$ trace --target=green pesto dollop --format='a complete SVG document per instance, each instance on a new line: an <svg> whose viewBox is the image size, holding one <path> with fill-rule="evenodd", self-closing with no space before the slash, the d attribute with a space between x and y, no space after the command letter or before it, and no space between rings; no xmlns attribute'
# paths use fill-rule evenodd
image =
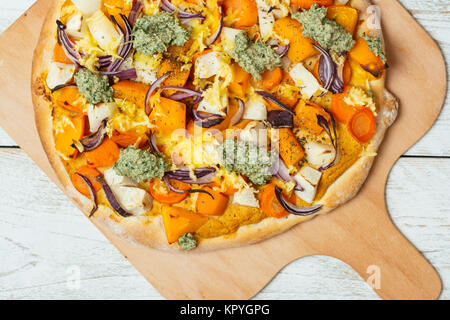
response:
<svg viewBox="0 0 450 320"><path fill-rule="evenodd" d="M196 248L197 246L197 242L193 235L189 233L185 234L178 239L178 244L180 248L180 249L188 251Z"/></svg>
<svg viewBox="0 0 450 320"><path fill-rule="evenodd" d="M255 42L250 39L245 31L242 31L235 36L235 46L231 53L232 58L246 71L252 74L253 78L257 80L261 80L261 75L266 69L271 70L281 65L281 58L268 46L261 42Z"/></svg>
<svg viewBox="0 0 450 320"><path fill-rule="evenodd" d="M113 101L113 88L110 86L108 77L81 67L81 69L75 74L74 79L80 93L92 104L97 104L101 102L109 103Z"/></svg>
<svg viewBox="0 0 450 320"><path fill-rule="evenodd" d="M189 39L191 35L191 28L184 28L174 16L174 15L167 12L163 12L150 16L144 16L138 19L137 20L133 28L133 34L134 38L133 43L134 47L138 53L150 56L157 53L162 53L167 51L168 47L172 45L183 46Z"/></svg>
<svg viewBox="0 0 450 320"><path fill-rule="evenodd" d="M230 172L235 171L245 176L253 183L257 185L263 185L271 178L273 166L277 157L276 153L265 148L259 147L252 143L247 141L237 141L233 139L226 139L219 149L220 161L223 166Z"/></svg>
<svg viewBox="0 0 450 320"><path fill-rule="evenodd" d="M333 50L337 52L349 51L354 45L354 41L352 35L344 30L346 29L337 23L337 22L326 17L327 12L327 8L318 6L317 4L313 4L310 9L297 12L292 17L302 23L302 34L306 37L314 39L324 48Z"/></svg>
<svg viewBox="0 0 450 320"><path fill-rule="evenodd" d="M365 34L364 33L362 37L366 40L366 41L368 44L370 50L376 55L384 62L386 62L386 58L382 47L382 42L380 37L372 37L368 36Z"/></svg>
<svg viewBox="0 0 450 320"><path fill-rule="evenodd" d="M129 146L125 149L121 149L118 161L114 164L113 168L117 174L128 177L138 182L155 178L161 178L169 167L168 161L164 155L160 153L153 154L148 150L142 150L133 146Z"/></svg>

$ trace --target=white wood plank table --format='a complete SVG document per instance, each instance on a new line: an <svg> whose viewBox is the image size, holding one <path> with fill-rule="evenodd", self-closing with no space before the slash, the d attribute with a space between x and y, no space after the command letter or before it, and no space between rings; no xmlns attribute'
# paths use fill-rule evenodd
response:
<svg viewBox="0 0 450 320"><path fill-rule="evenodd" d="M0 228L0 299L162 299L159 294L67 199L0 128ZM399 228L439 271L443 284L441 299L450 299L450 103L447 99L441 115L429 133L403 156L394 167L388 180L387 193L387 203L393 220ZM255 299L379 299L355 271L344 263L333 258L321 256L312 256L295 261L282 270L271 283L257 295ZM446 0L423 1L419 0L402 0L401 2L437 41L448 61L450 57L450 2ZM16 0L0 2L0 33L4 30L32 4L35 0ZM78 274L81 280L78 285L72 281Z"/></svg>

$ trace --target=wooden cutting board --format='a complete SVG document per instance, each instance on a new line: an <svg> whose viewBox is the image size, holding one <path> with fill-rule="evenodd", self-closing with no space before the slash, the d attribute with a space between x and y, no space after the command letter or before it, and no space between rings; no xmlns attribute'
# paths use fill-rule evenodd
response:
<svg viewBox="0 0 450 320"><path fill-rule="evenodd" d="M162 295L171 299L246 299L255 295L288 263L303 256L319 254L335 257L349 264L366 280L376 285L375 292L384 299L436 299L441 291L440 278L433 267L393 225L386 208L384 191L387 177L391 168L399 157L403 153L428 131L439 114L446 91L446 72L443 58L437 45L396 0L382 0L377 2L380 8L387 45L389 65L387 86L401 101L399 117L387 135L368 180L356 198L333 212L297 226L285 233L255 245L206 253L171 253L141 248L116 238L102 230L105 235ZM0 36L0 125L59 187L59 182L45 155L36 130L30 92L31 65L33 53L50 0L40 0Z"/></svg>

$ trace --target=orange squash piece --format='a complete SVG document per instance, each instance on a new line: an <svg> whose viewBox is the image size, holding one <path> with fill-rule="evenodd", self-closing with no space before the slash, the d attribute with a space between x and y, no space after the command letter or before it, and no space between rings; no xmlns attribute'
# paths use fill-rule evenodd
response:
<svg viewBox="0 0 450 320"><path fill-rule="evenodd" d="M93 187L95 192L98 192L101 188L101 184L94 178L101 174L98 170L87 165L83 165L85 166L80 167L76 172L88 178L91 183ZM74 173L74 174L71 175L71 180L75 188L82 194L86 196L90 196L89 188L87 186L86 182L79 176Z"/></svg>
<svg viewBox="0 0 450 320"><path fill-rule="evenodd" d="M265 186L262 190L260 194L259 199L261 209L264 214L270 217L279 218L283 218L289 214L281 205L276 196L275 191L275 187L276 185L272 183Z"/></svg>
<svg viewBox="0 0 450 320"><path fill-rule="evenodd" d="M53 55L53 60L56 62L66 64L73 64L73 62L68 58L60 44L56 43L54 48Z"/></svg>
<svg viewBox="0 0 450 320"><path fill-rule="evenodd" d="M145 98L150 86L145 84L128 80L122 80L112 86L114 90L114 95L113 93L114 98L126 100L131 102L135 104L139 107L145 107Z"/></svg>
<svg viewBox="0 0 450 320"><path fill-rule="evenodd" d="M208 221L208 218L201 215L193 212L189 210L178 207L163 205L161 212L163 218L163 222L167 239L169 243L173 243L177 241L182 236L187 233L192 233L196 231L204 224Z"/></svg>
<svg viewBox="0 0 450 320"><path fill-rule="evenodd" d="M236 18L234 22L234 26L240 28L246 28L250 27L254 25L258 22L258 12L256 2L255 0L224 0L223 4L225 15L225 17L232 16Z"/></svg>
<svg viewBox="0 0 450 320"><path fill-rule="evenodd" d="M287 56L293 63L298 63L318 53L317 52L312 45L312 40L303 36L302 31L302 26L300 22L294 19L288 17L284 17L275 21L274 26L274 30L281 38L288 39L290 43L290 47Z"/></svg>
<svg viewBox="0 0 450 320"><path fill-rule="evenodd" d="M85 153L86 158L87 162L90 166L97 167L109 167L115 164L119 157L120 150L116 143L109 138L105 138L101 145L97 148L91 151Z"/></svg>
<svg viewBox="0 0 450 320"><path fill-rule="evenodd" d="M214 198L207 194L199 193L196 204L196 208L197 212L206 215L221 216L225 211L227 207L229 197L208 187L204 187L203 189L211 194Z"/></svg>
<svg viewBox="0 0 450 320"><path fill-rule="evenodd" d="M363 38L358 38L354 46L349 53L350 58L357 62L363 69L371 74L377 78L381 75L385 67L385 65L381 59L373 52L369 48L367 41Z"/></svg>
<svg viewBox="0 0 450 320"><path fill-rule="evenodd" d="M164 97L160 97L159 103L156 103L149 116L150 122L155 125L155 131L163 135L168 135L172 134L175 130L183 128L183 130L186 126L186 106L184 103L172 100Z"/></svg>
<svg viewBox="0 0 450 320"><path fill-rule="evenodd" d="M84 134L86 122L86 118L83 114L82 116L73 117L69 118L69 122L63 122L61 131L55 133L55 149L63 155L67 157L73 157L77 151L72 145L74 140L78 140L82 138Z"/></svg>
<svg viewBox="0 0 450 320"><path fill-rule="evenodd" d="M329 114L324 111L321 107L311 102L302 99L296 106L295 111L296 117L294 117L294 122L296 127L303 128L312 134L317 135L322 134L323 128L317 124L317 115L322 115L327 121L331 121L330 120Z"/></svg>
<svg viewBox="0 0 450 320"><path fill-rule="evenodd" d="M82 114L87 114L86 107L86 100L78 90L76 87L65 87L60 89L53 92L52 95L52 99L57 105L70 111Z"/></svg>
<svg viewBox="0 0 450 320"><path fill-rule="evenodd" d="M279 129L278 128L279 146L279 152L280 156L284 162L288 167L297 165L299 161L304 158L304 151L291 129L287 128Z"/></svg>
<svg viewBox="0 0 450 320"><path fill-rule="evenodd" d="M168 188L164 181L160 179L154 179L151 183L149 189L150 193L154 199L161 203L166 204L175 204L180 202L187 198L188 193L178 193L173 191ZM183 190L188 190L191 188L188 184L181 182L177 182L174 180L169 182L178 189Z"/></svg>
<svg viewBox="0 0 450 320"><path fill-rule="evenodd" d="M237 96L241 98L245 97L249 84L251 77L251 75L240 67L237 63L233 63L231 67L232 68L233 78L233 82L231 82L228 86L229 91Z"/></svg>
<svg viewBox="0 0 450 320"><path fill-rule="evenodd" d="M309 9L312 5L316 3L320 6L330 6L333 4L333 0L291 0L291 2L290 2L292 6L305 9Z"/></svg>
<svg viewBox="0 0 450 320"><path fill-rule="evenodd" d="M358 10L350 6L340 5L334 5L327 8L327 17L332 20L334 20L339 24L343 26L347 32L353 35L358 21Z"/></svg>

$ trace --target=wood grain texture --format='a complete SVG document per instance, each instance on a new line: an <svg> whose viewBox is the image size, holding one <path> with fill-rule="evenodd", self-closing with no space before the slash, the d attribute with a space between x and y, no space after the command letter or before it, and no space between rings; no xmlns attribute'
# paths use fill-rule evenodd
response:
<svg viewBox="0 0 450 320"><path fill-rule="evenodd" d="M303 283L304 282L308 283L308 279L311 279L311 274L316 274L316 280L314 283L315 286L319 285L323 286L328 289L327 290L323 290L323 297L327 297L327 295L328 294L335 294L332 296L328 296L333 298L340 297L348 297L348 298L352 297L352 295L346 295L346 292L342 292L345 288L349 289L351 285L351 281L344 284L343 283L339 284L340 283L327 279L323 279L319 280L317 275L320 274L322 277L330 274L330 271L334 271L334 269L328 269L328 264L332 263L331 262L336 264L339 268L344 268L344 264L335 260L331 258L323 257L309 257L311 258L306 258L306 260L303 259L292 264L285 269L286 270L290 270L288 269L292 266L300 265L301 267L301 272L302 277L304 277L302 282L298 282L299 284L299 291L304 292L303 289ZM13 269L5 272L8 276L13 274L17 275L19 273L24 269L28 270L31 264L32 265L37 263L34 259L30 264L26 263L22 265L17 264L13 265L17 267L19 265L18 270ZM13 250L12 247L13 246L11 243L20 247L20 243L16 242L11 242L9 237L6 241L5 247L10 249L7 250ZM347 272L348 272L351 280L355 279L356 282L361 280L358 280L359 276L358 276L352 271L348 271L349 270L347 267ZM325 271L323 270L319 270L323 272L321 273L316 273L317 269L317 264L318 262L320 266L320 262L321 260L323 264L324 262L324 267ZM354 297L364 298L364 291L359 289L355 289L355 292L359 292L360 295L353 296ZM311 290L313 295L309 296L314 296L314 293L320 293L321 291L317 289L317 287L313 289L315 290ZM54 281L56 278L50 272L49 277ZM66 278L62 278L61 282L64 286L65 284L65 280L68 276L66 274ZM290 296L289 298L300 298L302 297L296 296L294 291L294 296ZM448 237L447 239L443 238L442 240L443 242L448 244ZM333 286L333 288L338 289L334 291L332 289L331 292L329 286ZM5 292L9 292L13 297L13 294L11 290L5 290ZM79 237L80 234L84 234L81 232L79 233L75 233L76 237ZM287 283L292 281L289 281L290 277L294 277L295 276L288 275L288 279ZM2 282L0 282L0 294L2 291ZM25 288L31 290L28 292L37 292L32 290L34 289L32 288ZM418 190L418 192L423 194L422 188ZM444 226L448 226L448 221L444 222ZM362 288L366 288L366 286L362 281ZM306 266L301 264L305 262L302 261L307 261L306 263L308 264ZM1 269L0 274L0 276L5 273ZM286 285L285 284L284 289L285 292L289 290L290 289L286 289ZM282 290L280 285L277 289L282 291L283 293L283 289ZM64 253L63 249L58 253L63 254L65 254ZM265 290L270 290L268 289L272 286L270 284ZM311 273L310 273L303 271L306 270L310 270ZM275 295L278 293L275 289L274 293ZM40 286L39 286L38 284L37 289L38 292ZM71 296L67 293L67 289L65 295ZM22 246L23 248L27 248L27 246ZM82 260L76 260L75 258L75 261L84 261ZM39 198L34 201L38 202ZM429 190L433 190L431 186ZM283 276L280 275L277 279ZM120 279L115 281L120 282ZM261 293L259 297L264 293L264 290L263 293ZM51 224L50 224L50 226L56 226ZM41 251L43 248L39 247ZM67 271L67 264L65 270ZM400 181L406 181L404 179ZM1 213L4 210L0 210ZM37 227L41 227L39 224ZM46 246L44 245L40 244L44 247ZM48 250L48 248L44 248L46 250ZM308 263L309 260L310 262L309 266ZM49 270L53 270L50 267ZM47 284L42 285L45 287L46 285ZM273 297L277 299L277 296ZM306 274L309 278L307 279ZM0 224L1 227L3 225L1 224ZM427 223L429 222L425 220ZM30 247L33 245L29 245ZM447 260L448 262L448 258L447 256ZM448 267L447 265L447 269L448 271ZM84 266L82 269L84 270ZM352 278L352 276L354 277L356 278ZM64 197L63 200L61 201L64 201ZM331 277L333 278L332 274ZM13 239L15 239L14 236ZM264 298L264 296L261 297ZM448 172L447 175L448 177ZM24 267L19 267L22 266ZM83 282L84 284L84 279ZM18 286L14 287L15 288ZM373 292L372 295L373 297Z"/></svg>
<svg viewBox="0 0 450 320"><path fill-rule="evenodd" d="M0 252L7 252L0 267L0 299L16 298L113 299L153 299L161 297L95 228L71 203L67 204L66 198L21 150L0 150L0 176L2 180L0 192L10 196L0 198ZM445 286L440 299L450 299L450 252L448 248L450 240L450 218L448 214L450 200L445 189L435 189L432 185L445 185L450 178L450 159L436 159L402 158L392 171L387 184L387 204L397 227L413 242L438 270ZM313 256L294 261L281 271L274 280L254 298L258 299L373 299L377 297L357 273L344 263L331 257ZM80 289L70 289L66 284L72 266L79 266L81 271ZM9 172L22 172L21 176L11 176ZM419 193L423 201L415 201Z"/></svg>

